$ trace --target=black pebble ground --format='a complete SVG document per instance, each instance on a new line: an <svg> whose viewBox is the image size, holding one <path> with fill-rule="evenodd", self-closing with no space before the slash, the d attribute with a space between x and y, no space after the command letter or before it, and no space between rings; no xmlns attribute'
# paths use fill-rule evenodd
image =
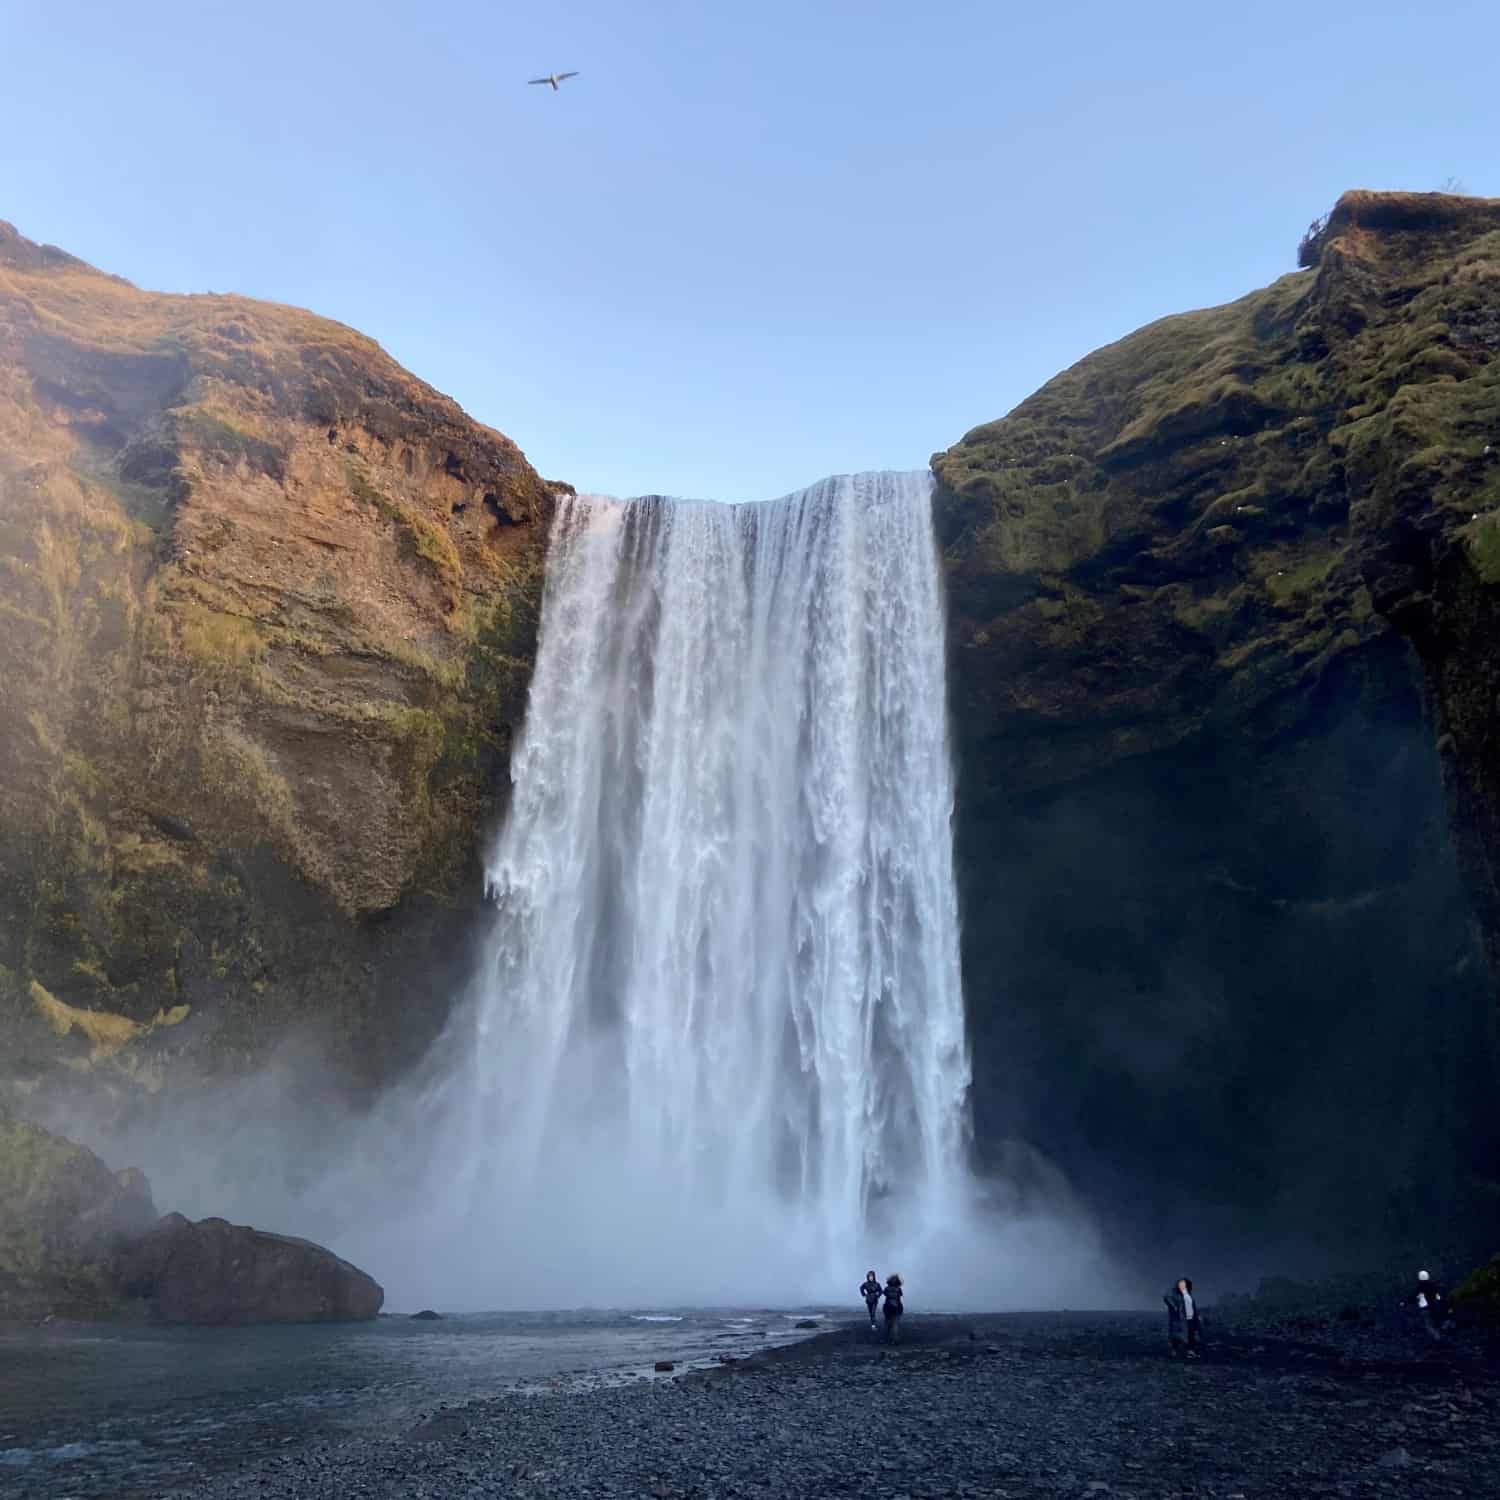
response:
<svg viewBox="0 0 1500 1500"><path fill-rule="evenodd" d="M1500 1371L1493 1352L1471 1337L1429 1349L1415 1327L1374 1334L1335 1327L1303 1340L1253 1330L1216 1335L1200 1361L1176 1363L1164 1356L1164 1328L1138 1315L1024 1315L1009 1317L908 1319L901 1346L887 1351L865 1328L850 1326L753 1360L630 1387L502 1397L430 1413L405 1432L339 1444L318 1443L180 1492L196 1496L304 1500L327 1496L459 1500L469 1497L765 1497L1196 1496L1222 1500L1335 1496L1500 1497Z"/></svg>

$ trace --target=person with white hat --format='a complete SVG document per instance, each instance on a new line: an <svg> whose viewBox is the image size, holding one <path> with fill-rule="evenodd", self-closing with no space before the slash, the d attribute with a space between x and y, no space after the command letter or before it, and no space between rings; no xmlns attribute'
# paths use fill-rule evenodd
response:
<svg viewBox="0 0 1500 1500"><path fill-rule="evenodd" d="M1442 1339L1441 1325L1446 1315L1446 1303L1439 1285L1424 1268L1417 1273L1417 1285L1412 1295L1402 1303L1414 1306L1429 1337L1436 1342Z"/></svg>

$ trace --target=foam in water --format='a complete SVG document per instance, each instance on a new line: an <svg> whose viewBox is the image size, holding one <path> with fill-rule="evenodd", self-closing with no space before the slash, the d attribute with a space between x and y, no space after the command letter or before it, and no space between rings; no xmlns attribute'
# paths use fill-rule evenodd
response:
<svg viewBox="0 0 1500 1500"><path fill-rule="evenodd" d="M875 474L832 479L779 501L743 507L657 499L564 498L554 521L539 649L524 732L513 757L514 799L487 874L497 909L489 956L441 1109L462 1115L451 1150L467 1230L505 1241L508 1274L553 1280L562 1265L581 1287L622 1274L685 1299L773 1269L782 1295L827 1296L883 1247L890 1257L952 1219L967 1192L967 1064L951 849L952 778L946 731L943 611L926 475Z"/></svg>

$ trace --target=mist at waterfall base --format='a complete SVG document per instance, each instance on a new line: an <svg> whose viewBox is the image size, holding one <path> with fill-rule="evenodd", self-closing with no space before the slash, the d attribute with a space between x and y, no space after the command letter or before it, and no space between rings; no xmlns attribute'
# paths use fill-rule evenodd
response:
<svg viewBox="0 0 1500 1500"><path fill-rule="evenodd" d="M527 723L512 758L513 798L487 872L496 912L481 970L421 1081L392 1097L380 1136L417 1144L422 1185L400 1225L351 1226L340 1247L385 1275L402 1300L481 1306L845 1303L867 1266L902 1270L928 1305L1052 1303L1102 1287L1090 1234L1042 1166L1030 1164L1027 1185L981 1186L968 1173L968 1081L951 837L953 786L947 735L943 607L926 474L840 477L762 506L567 496L558 503Z"/></svg>
<svg viewBox="0 0 1500 1500"><path fill-rule="evenodd" d="M394 1309L844 1305L867 1268L903 1273L914 1308L1114 1306L1128 1302L1060 1175L1018 1144L999 1177L982 1183L971 1174L969 1084L952 849L953 776L948 745L943 604L927 474L873 474L831 479L781 500L756 505L564 496L553 523L538 651L525 725L510 760L514 795L487 867L493 912L471 986L422 1068L361 1120L310 1131L273 1072L249 1083L237 1119L257 1122L225 1153L143 1153L162 1200L317 1238L378 1276ZM303 1184L290 1198L273 1165L291 1156Z"/></svg>

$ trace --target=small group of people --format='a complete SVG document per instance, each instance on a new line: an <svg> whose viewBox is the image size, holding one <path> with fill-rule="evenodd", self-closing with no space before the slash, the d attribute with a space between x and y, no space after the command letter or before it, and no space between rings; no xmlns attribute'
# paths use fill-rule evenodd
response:
<svg viewBox="0 0 1500 1500"><path fill-rule="evenodd" d="M1163 1298L1168 1310L1169 1352L1173 1358L1195 1359L1200 1357L1201 1317L1193 1296L1193 1284L1190 1278L1180 1277ZM1450 1316L1448 1303L1438 1282L1424 1269L1417 1272L1416 1285L1400 1305L1414 1311L1429 1339L1439 1343L1443 1338L1443 1328Z"/></svg>
<svg viewBox="0 0 1500 1500"><path fill-rule="evenodd" d="M1168 1312L1169 1355L1173 1358L1192 1360L1201 1358L1202 1318L1194 1298L1192 1279L1180 1276L1163 1298ZM892 1273L883 1284L872 1268L860 1286L872 1330L878 1330L877 1313L883 1312L887 1342L899 1342L899 1326L903 1311L903 1284L899 1274ZM1442 1326L1448 1315L1447 1303L1439 1286L1426 1270L1417 1272L1417 1284L1412 1294L1401 1303L1416 1310L1429 1337L1436 1342L1442 1339Z"/></svg>
<svg viewBox="0 0 1500 1500"><path fill-rule="evenodd" d="M892 1343L899 1342L899 1325L903 1310L903 1284L899 1274L892 1273L883 1285L873 1268L859 1288L866 1306L871 1328L878 1329L877 1312L883 1299L883 1313L887 1341Z"/></svg>

